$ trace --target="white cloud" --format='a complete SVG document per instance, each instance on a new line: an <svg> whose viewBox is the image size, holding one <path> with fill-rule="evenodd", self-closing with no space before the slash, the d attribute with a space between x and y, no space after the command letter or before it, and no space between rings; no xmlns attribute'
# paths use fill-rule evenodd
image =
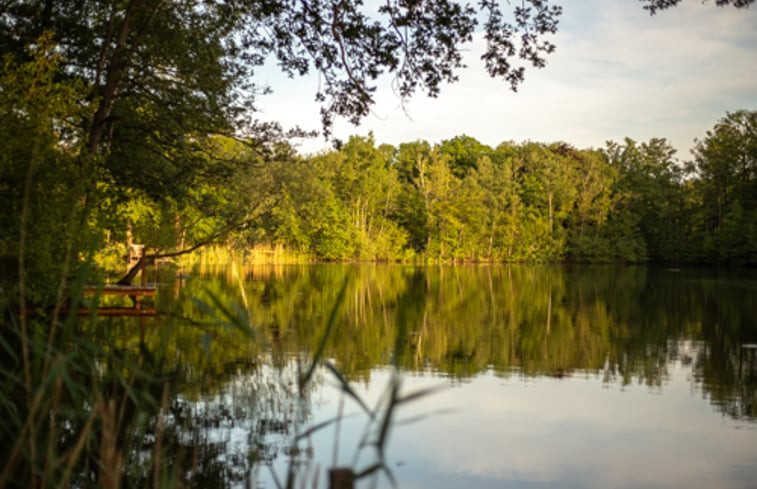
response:
<svg viewBox="0 0 757 489"><path fill-rule="evenodd" d="M526 81L518 93L511 93L504 82L488 79L478 58L484 45L479 35L466 55L469 68L461 72L459 83L445 87L437 100L419 94L405 104L410 117L406 116L387 79L380 87L374 112L358 129L341 120L335 127L335 135L344 138L353 133L365 134L372 129L378 141L396 144L423 138L433 142L465 133L491 145L507 140L566 141L581 147L602 147L607 139L666 137L679 149L679 158L686 159L694 138L701 137L726 111L757 108L757 10L720 9L710 3L690 2L650 18L635 0L588 0L565 4L561 31L553 39L558 48L543 70L527 70ZM318 85L317 77L289 81L273 74L269 80L277 93L262 101L267 117L289 124L319 128L318 106L312 100ZM323 139L303 145L304 151L324 147Z"/></svg>

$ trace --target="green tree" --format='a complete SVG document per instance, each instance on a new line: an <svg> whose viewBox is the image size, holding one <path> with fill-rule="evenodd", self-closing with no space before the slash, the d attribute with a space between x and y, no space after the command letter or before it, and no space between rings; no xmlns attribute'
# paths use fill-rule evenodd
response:
<svg viewBox="0 0 757 489"><path fill-rule="evenodd" d="M392 219L408 233L408 244L414 252L421 252L425 250L429 239L428 216L428 202L427 169L431 155L431 145L425 141L416 141L414 142L400 144L394 157L393 163L399 182L400 190L396 197Z"/></svg>
<svg viewBox="0 0 757 489"><path fill-rule="evenodd" d="M711 260L726 262L751 262L756 252L754 236L757 202L757 111L738 111L727 115L717 123L697 145L694 151L694 171L699 180L698 187L702 207L699 216L703 221L699 227L703 235L701 240L705 245L704 256Z"/></svg>
<svg viewBox="0 0 757 489"><path fill-rule="evenodd" d="M147 148L180 148L188 134L231 129L242 109L250 108L253 71L270 55L276 58L283 71L291 75L319 72L324 82L316 97L323 103L323 120L327 128L336 115L357 121L368 113L377 77L388 72L394 76L401 96L406 97L420 90L436 96L442 83L456 80L455 70L462 67L461 45L469 41L481 18L488 42L484 60L488 72L516 86L523 78L523 67L513 62L515 48L528 63L539 68L554 47L537 36L555 32L562 8L540 1L530 0L516 10L515 20L506 19L498 3L484 3L477 9L445 0L422 6L391 1L369 14L359 1L312 5L298 4L277 0L224 2L133 0L127 2L86 0L38 1L4 3L2 12L0 45L19 53L45 30L54 32L67 64L66 72L86 81L92 95L97 97L95 115L87 121L88 147L93 152L108 148L121 155L110 160L109 167L115 174L126 178L123 157L142 155ZM183 158L154 154L159 157L150 168L172 174L173 166L183 164ZM140 144L131 154L127 142Z"/></svg>
<svg viewBox="0 0 757 489"><path fill-rule="evenodd" d="M329 260L349 258L354 255L356 243L355 229L351 224L349 208L345 207L328 174L324 174L323 159L312 161L299 158L277 162L272 170L274 183L270 190L271 196L270 208L263 214L263 218L272 220L269 225L270 233L269 238L274 242L287 245L298 251Z"/></svg>
<svg viewBox="0 0 757 489"><path fill-rule="evenodd" d="M486 192L475 175L471 174L461 180L458 192L454 196L454 205L458 219L462 226L458 240L457 249L455 255L458 260L469 261L483 261L489 258L488 245L491 241L491 227L488 222L491 217L491 209L486 206Z"/></svg>
<svg viewBox="0 0 757 489"><path fill-rule="evenodd" d="M397 256L406 243L402 231L388 217L394 212L399 186L395 169L387 158L388 154L376 148L372 134L368 138L353 137L336 152L330 153L319 158L322 173L329 174L333 172L332 185L345 207L349 209L351 225L356 237L356 258L371 259L379 258L384 259Z"/></svg>
<svg viewBox="0 0 757 489"><path fill-rule="evenodd" d="M557 260L563 257L565 249L566 230L564 224L576 197L576 190L573 184L575 170L571 158L565 155L563 144L550 147L542 144L528 143L522 146L520 156L523 160L524 168L521 192L523 200L529 211L526 225L530 243L527 246L526 256L530 259L545 260Z"/></svg>
<svg viewBox="0 0 757 489"><path fill-rule="evenodd" d="M457 177L462 178L477 167L477 163L479 159L485 156L490 156L493 152L492 148L482 144L474 138L466 135L461 135L441 142L435 147L438 151L451 157L451 167L454 173Z"/></svg>
<svg viewBox="0 0 757 489"><path fill-rule="evenodd" d="M606 233L606 223L614 207L613 186L617 178L617 171L609 165L601 153L593 150L578 151L571 149L566 149L575 163L576 171L574 175L576 192L576 200L568 220L569 231L568 240L568 253L571 258L578 261L601 262L614 262L617 256Z"/></svg>
<svg viewBox="0 0 757 489"><path fill-rule="evenodd" d="M419 175L418 179L426 210L429 233L428 240L425 250L429 257L440 260L453 258L458 246L458 240L463 230L463 226L458 217L456 206L456 197L460 195L460 180L452 173L449 163L449 157L433 150L430 156Z"/></svg>
<svg viewBox="0 0 757 489"><path fill-rule="evenodd" d="M0 155L0 283L6 293L22 291L30 301L50 300L61 278L73 273L78 251L78 244L91 242L92 234L76 232L85 217L82 211L92 193L91 178L98 173L97 168L82 163L82 134L77 122L88 115L87 109L77 104L85 87L76 80L62 80L57 77L61 59L48 35L43 35L26 54L23 63L7 54L0 61L0 133L2 137Z"/></svg>
<svg viewBox="0 0 757 489"><path fill-rule="evenodd" d="M500 261L508 259L509 255L506 244L510 236L508 230L512 231L513 224L509 210L515 196L516 190L512 172L509 170L512 163L512 157L503 163L496 163L486 156L479 159L474 175L483 192L481 203L486 209L481 224L487 228L481 250L481 255L489 260Z"/></svg>
<svg viewBox="0 0 757 489"><path fill-rule="evenodd" d="M687 235L684 208L684 187L682 183L683 170L674 157L675 151L665 139L655 138L646 143L639 144L627 138L623 144L608 143L606 153L610 163L620 173L615 190L620 199L616 207L614 220L616 225L623 223L626 229L614 229L620 235L633 239L639 233L644 242L643 247L651 261L680 261L685 259L685 248L687 241ZM633 248L642 249L639 244Z"/></svg>

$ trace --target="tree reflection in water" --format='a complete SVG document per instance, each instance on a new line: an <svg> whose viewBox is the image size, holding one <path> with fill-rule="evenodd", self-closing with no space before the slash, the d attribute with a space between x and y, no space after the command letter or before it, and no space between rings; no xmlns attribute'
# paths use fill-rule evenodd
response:
<svg viewBox="0 0 757 489"><path fill-rule="evenodd" d="M488 371L502 377L598 375L608 384L643 384L663 390L673 363L692 369L691 382L719 412L737 419L754 420L757 367L754 349L742 346L757 342L757 321L751 309L755 296L755 272L677 271L639 267L474 266L456 267L419 267L392 265L319 265L246 268L241 284L225 269L198 269L172 293L158 293L158 308L167 313L146 325L145 346L159 358L164 368L177 373L165 434L175 446L170 463L192 467L200 475L192 484L203 486L242 484L276 459L287 458L315 478L308 448L292 450L292 436L312 421L310 391L300 395L297 389L298 366L318 348L327 315L347 274L351 277L343 305L324 351L346 378L359 384L369 382L372 370L393 363L406 372L430 372L464 380ZM197 299L231 311L242 310L259 335L251 341L223 322L208 320ZM136 329L126 321L110 320L109 340L123 347L136 343ZM178 460L191 455L191 463Z"/></svg>

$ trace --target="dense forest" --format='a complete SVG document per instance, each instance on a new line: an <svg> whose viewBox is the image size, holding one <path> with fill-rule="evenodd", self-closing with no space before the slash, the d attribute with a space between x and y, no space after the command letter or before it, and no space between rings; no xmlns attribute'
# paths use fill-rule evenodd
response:
<svg viewBox="0 0 757 489"><path fill-rule="evenodd" d="M82 109L76 102L78 83L54 81L56 56L45 50L23 65L6 60L2 78L3 114L4 132L9 135L2 161L3 236L0 240L0 255L11 258L22 255L31 298L49 294L49 275L62 269L75 269L75 256L93 256L103 268L121 269L127 243L139 242L158 252L180 252L215 243L237 259L244 259L254 250L283 250L299 259L440 262L551 262L757 265L757 111L728 112L695 146L692 161L680 162L667 140L609 142L602 149L577 149L568 143L504 142L493 148L464 135L434 144L420 140L395 146L377 144L372 136L355 136L332 151L303 157L284 139L262 145L217 134L194 139L179 157L189 159L194 169L152 166L144 154L117 155L124 165L115 172L102 172L96 158L84 167L70 122ZM140 183L125 189L118 178ZM12 283L18 275L3 273Z"/></svg>
<svg viewBox="0 0 757 489"><path fill-rule="evenodd" d="M338 149L304 158L283 143L266 159L249 152L244 145L225 139L212 140L208 151L213 157L245 160L232 185L200 181L192 190L196 200L191 204L141 195L121 204L116 215L121 219L107 236L115 257L127 238L123 230L130 230L132 239L160 249L182 249L203 240L236 219L241 224L216 241L241 260L257 249L277 249L311 260L348 260L450 262L526 262L645 263L741 265L757 264L757 112L742 111L728 114L696 145L693 162L681 163L667 140L608 142L604 149L577 149L566 143L505 142L493 148L465 135L433 144L421 140L393 146L376 144L372 136L351 138Z"/></svg>
<svg viewBox="0 0 757 489"><path fill-rule="evenodd" d="M604 149L577 149L566 143L505 142L493 148L464 135L432 145L422 140L393 146L377 144L372 137L353 137L337 150L306 158L289 153L251 167L238 180L247 182L242 200L255 202L244 230L232 233L225 243L242 254L252 247L282 246L319 260L412 260L452 262L649 262L745 265L757 262L757 113L743 111L726 115L696 146L693 162L681 163L667 140L608 142ZM154 221L141 240L166 239L166 229L173 225L175 241L185 242L195 221L174 210L152 204L141 208ZM226 198L236 206L235 192ZM204 192L217 195L210 187Z"/></svg>
<svg viewBox="0 0 757 489"><path fill-rule="evenodd" d="M349 24L334 38L304 30L291 37L282 26L312 21L273 3L260 12L253 3L206 5L201 9L136 0L127 8L89 3L84 12L73 3L9 4L0 18L3 54L0 75L0 279L4 301L51 303L78 272L94 262L99 270L121 270L128 244L143 243L152 258L175 256L213 244L240 260L267 249L303 260L359 260L437 262L601 262L748 265L757 263L757 112L747 110L728 113L696 144L691 160L678 159L667 140L608 142L605 148L579 149L567 142L504 142L493 148L464 135L440 142L410 141L394 147L380 144L371 136L353 137L330 152L300 156L290 142L293 132L254 119L254 69L272 54L289 74L319 71L327 82L322 94L325 134L334 116L361 120L372 103L370 83L385 69L404 84L403 97L423 88L434 95L460 63L458 50L476 24L471 12L435 11L439 19L400 18L401 10L383 12L395 23L402 20L415 30L404 52L388 36L375 52L358 42ZM556 31L560 8L532 1L511 28L494 12L489 13L500 22L486 25L487 32L536 29L544 35ZM488 53L486 66L516 85L524 74L513 65L496 67L509 59L507 38L499 51ZM541 67L549 45L524 40L523 52L540 45L531 61ZM346 57L339 63L329 57L340 46ZM428 47L429 57L413 57Z"/></svg>

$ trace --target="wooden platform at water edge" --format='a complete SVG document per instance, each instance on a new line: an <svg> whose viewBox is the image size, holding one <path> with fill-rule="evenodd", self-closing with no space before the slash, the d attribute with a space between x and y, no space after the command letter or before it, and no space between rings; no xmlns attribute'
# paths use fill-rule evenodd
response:
<svg viewBox="0 0 757 489"><path fill-rule="evenodd" d="M97 287L85 287L83 290L83 295L111 295L128 296L133 302L133 307L98 307L95 313L99 316L152 316L156 314L155 308L142 308L142 299L145 297L151 297L155 296L158 288L149 286L113 285L106 285L101 288ZM94 312L87 308L79 308L78 315L88 315Z"/></svg>

